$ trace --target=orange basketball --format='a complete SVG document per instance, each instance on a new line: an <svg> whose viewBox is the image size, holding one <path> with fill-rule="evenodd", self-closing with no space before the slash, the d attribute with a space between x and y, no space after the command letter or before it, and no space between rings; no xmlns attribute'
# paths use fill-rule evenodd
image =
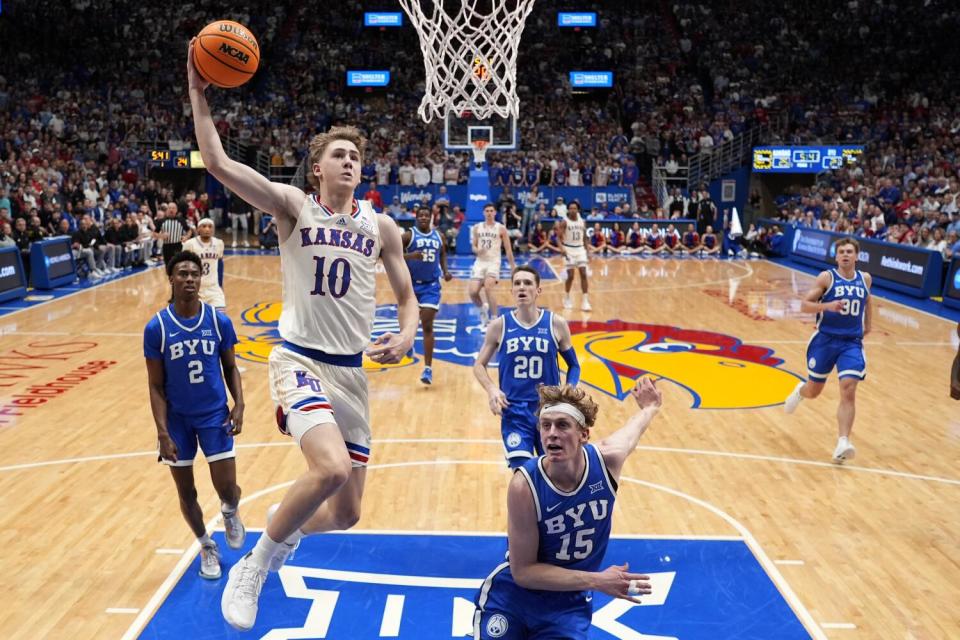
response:
<svg viewBox="0 0 960 640"><path fill-rule="evenodd" d="M200 32L194 45L193 64L204 79L221 88L231 88L240 86L252 78L258 67L260 59L259 45L251 32L245 27L237 22L222 20L209 24Z"/></svg>

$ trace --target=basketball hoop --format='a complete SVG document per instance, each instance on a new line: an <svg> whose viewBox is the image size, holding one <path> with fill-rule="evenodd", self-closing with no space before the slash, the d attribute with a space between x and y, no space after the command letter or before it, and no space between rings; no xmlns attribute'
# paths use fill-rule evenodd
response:
<svg viewBox="0 0 960 640"><path fill-rule="evenodd" d="M483 165L485 161L486 150L489 142L485 140L475 140L471 142L473 149L473 155L475 164L479 166Z"/></svg>
<svg viewBox="0 0 960 640"><path fill-rule="evenodd" d="M518 47L525 22L532 9L535 0L462 0L448 4L459 4L458 8L444 9L445 0L399 0L419 36L425 69L425 94L417 111L425 123L436 117L444 118L448 111L458 112L471 111L481 120L496 114L504 118L519 116L519 102L516 92L516 64Z"/></svg>

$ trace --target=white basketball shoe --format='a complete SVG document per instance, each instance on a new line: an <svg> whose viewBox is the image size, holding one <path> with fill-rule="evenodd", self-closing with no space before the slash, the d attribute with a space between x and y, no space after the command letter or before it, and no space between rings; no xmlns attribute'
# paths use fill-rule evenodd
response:
<svg viewBox="0 0 960 640"><path fill-rule="evenodd" d="M800 390L805 383L801 380L784 402L784 412L791 415L796 410L803 398L800 394Z"/></svg>
<svg viewBox="0 0 960 640"><path fill-rule="evenodd" d="M237 630L244 631L251 629L255 623L258 610L258 602L260 593L268 574L266 570L259 568L252 560L250 552L231 568L228 574L228 580L221 598L221 611L225 621Z"/></svg>
<svg viewBox="0 0 960 640"><path fill-rule="evenodd" d="M216 543L211 541L208 545L202 545L200 551L200 570L199 575L203 578L209 580L218 580L221 576L220 553Z"/></svg>
<svg viewBox="0 0 960 640"><path fill-rule="evenodd" d="M238 509L229 513L223 510L222 513L225 530L225 536L228 546L232 549L238 549L242 548L245 538L246 530L240 518Z"/></svg>
<svg viewBox="0 0 960 640"><path fill-rule="evenodd" d="M856 454L855 448L846 437L840 437L833 453L832 460L835 464L841 464L846 461L854 459Z"/></svg>

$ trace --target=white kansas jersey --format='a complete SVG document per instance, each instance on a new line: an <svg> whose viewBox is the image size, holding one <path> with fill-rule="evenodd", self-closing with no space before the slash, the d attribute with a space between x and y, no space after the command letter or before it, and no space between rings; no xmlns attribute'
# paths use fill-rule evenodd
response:
<svg viewBox="0 0 960 640"><path fill-rule="evenodd" d="M222 270L224 251L224 244L222 240L212 237L208 243L203 243L198 236L190 239L183 243L183 250L192 252L200 257L202 264L202 274L199 292L199 296L202 301L215 307L225 307L225 299L221 284L223 275Z"/></svg>
<svg viewBox="0 0 960 640"><path fill-rule="evenodd" d="M476 253L478 261L495 261L499 262L501 254L501 229L503 225L496 222L492 225L487 225L484 221L473 227L472 231L477 240L477 251Z"/></svg>
<svg viewBox="0 0 960 640"><path fill-rule="evenodd" d="M294 232L280 246L283 293L283 306L278 330L283 339L297 345L335 355L352 355L362 352L370 342L375 306L375 266L380 254L381 245L376 214L369 202L353 200L351 215L335 213L323 204L315 194L307 197L299 214Z"/></svg>
<svg viewBox="0 0 960 640"><path fill-rule="evenodd" d="M566 219L566 225L563 239L562 240L563 244L569 247L583 247L585 235L585 222L583 218L578 216L577 220Z"/></svg>

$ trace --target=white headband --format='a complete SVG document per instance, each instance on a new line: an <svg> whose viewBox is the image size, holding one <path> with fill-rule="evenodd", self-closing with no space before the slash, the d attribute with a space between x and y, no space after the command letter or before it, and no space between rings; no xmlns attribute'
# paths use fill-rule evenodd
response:
<svg viewBox="0 0 960 640"><path fill-rule="evenodd" d="M585 426L585 417L583 413L574 406L568 403L560 403L556 404L543 406L540 410L540 415L546 412L556 412L568 415L576 420L581 426Z"/></svg>
<svg viewBox="0 0 960 640"><path fill-rule="evenodd" d="M207 217L204 218L199 220L197 224L197 226L198 226L209 223L211 226L215 226L214 222L211 218Z"/></svg>

